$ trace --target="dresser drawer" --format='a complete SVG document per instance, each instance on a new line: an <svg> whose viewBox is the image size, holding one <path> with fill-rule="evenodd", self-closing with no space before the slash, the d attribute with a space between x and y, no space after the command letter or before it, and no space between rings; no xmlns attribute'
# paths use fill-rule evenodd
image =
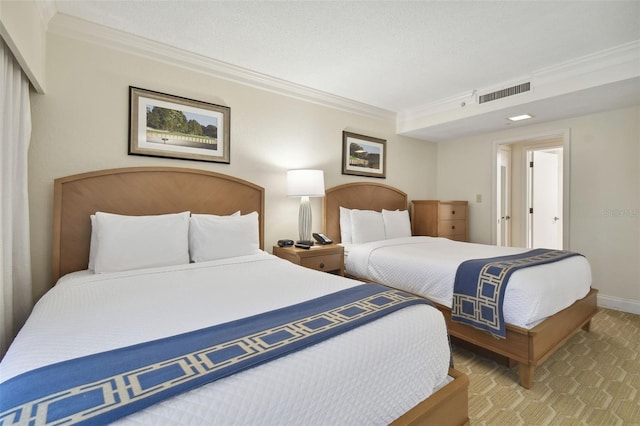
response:
<svg viewBox="0 0 640 426"><path fill-rule="evenodd" d="M447 238L451 240L463 242L468 242L467 239L466 234L456 234L454 235L444 236L442 237Z"/></svg>
<svg viewBox="0 0 640 426"><path fill-rule="evenodd" d="M464 239L466 235L466 220L443 220L438 223L438 236L446 237L448 238L454 235L460 235Z"/></svg>
<svg viewBox="0 0 640 426"><path fill-rule="evenodd" d="M439 220L449 221L450 220L466 220L466 204L454 203L441 203L438 207L438 216Z"/></svg>
<svg viewBox="0 0 640 426"><path fill-rule="evenodd" d="M337 253L335 254L329 254L314 256L308 256L300 259L300 265L308 268L317 270L322 271L332 271L341 269L342 261L343 254Z"/></svg>

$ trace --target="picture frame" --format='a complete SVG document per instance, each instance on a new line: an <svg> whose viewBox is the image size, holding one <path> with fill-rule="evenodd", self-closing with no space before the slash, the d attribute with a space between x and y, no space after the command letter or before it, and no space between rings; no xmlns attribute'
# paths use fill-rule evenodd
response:
<svg viewBox="0 0 640 426"><path fill-rule="evenodd" d="M386 140L368 136L361 135L345 131L343 131L342 170L342 174L380 178L386 178Z"/></svg>
<svg viewBox="0 0 640 426"><path fill-rule="evenodd" d="M230 108L228 107L130 86L129 155L137 155L222 163L230 164Z"/></svg>

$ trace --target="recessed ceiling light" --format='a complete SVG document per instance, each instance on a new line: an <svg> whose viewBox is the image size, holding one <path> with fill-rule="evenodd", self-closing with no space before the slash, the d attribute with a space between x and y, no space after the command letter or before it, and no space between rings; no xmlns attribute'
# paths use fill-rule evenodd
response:
<svg viewBox="0 0 640 426"><path fill-rule="evenodd" d="M533 118L534 117L528 114L521 114L523 115L512 116L514 117L509 117L508 120L513 121L519 121Z"/></svg>

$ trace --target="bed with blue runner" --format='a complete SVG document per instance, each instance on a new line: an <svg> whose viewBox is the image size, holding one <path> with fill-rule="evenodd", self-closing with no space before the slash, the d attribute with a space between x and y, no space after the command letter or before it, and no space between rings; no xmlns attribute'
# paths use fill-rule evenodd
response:
<svg viewBox="0 0 640 426"><path fill-rule="evenodd" d="M487 331L498 338L506 338L506 325L504 321L503 308L504 296L509 279L513 272L523 268L545 264L562 260L580 254L563 250L535 249L520 254L483 259L473 259L461 263L456 272L452 309L452 320L470 325L481 330Z"/></svg>
<svg viewBox="0 0 640 426"><path fill-rule="evenodd" d="M18 424L25 425L66 424L106 424L175 395L310 346L411 305L429 303L424 299L377 284L365 284L273 311L187 333L49 365L17 376L0 384L0 424L4 426Z"/></svg>

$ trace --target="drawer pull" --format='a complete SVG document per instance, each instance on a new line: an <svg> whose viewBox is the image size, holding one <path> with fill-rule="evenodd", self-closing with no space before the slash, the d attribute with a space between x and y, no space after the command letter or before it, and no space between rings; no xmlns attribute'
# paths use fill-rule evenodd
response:
<svg viewBox="0 0 640 426"><path fill-rule="evenodd" d="M454 230L455 229L455 225L452 225L451 229Z"/></svg>
<svg viewBox="0 0 640 426"><path fill-rule="evenodd" d="M455 210L452 210L452 214L455 214Z"/></svg>
<svg viewBox="0 0 640 426"><path fill-rule="evenodd" d="M322 270L325 266L325 264L324 263L320 263L319 266Z"/></svg>

